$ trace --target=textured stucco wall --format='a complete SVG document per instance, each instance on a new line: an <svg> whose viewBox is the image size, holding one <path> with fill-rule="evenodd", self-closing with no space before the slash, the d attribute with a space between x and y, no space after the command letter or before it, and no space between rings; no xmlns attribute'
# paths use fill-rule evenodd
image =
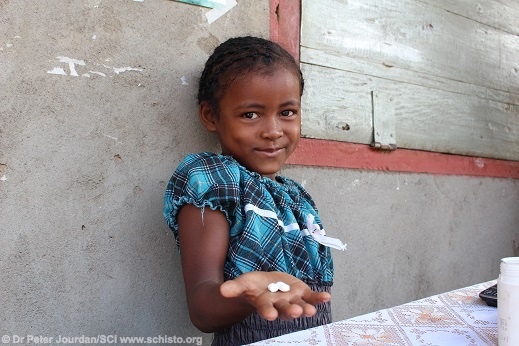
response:
<svg viewBox="0 0 519 346"><path fill-rule="evenodd" d="M268 37L268 1L242 0L233 10L209 25L205 16L208 10L200 7L167 0L74 0L48 1L0 0L0 170L0 245L0 334L69 335L73 336L105 334L201 336L187 318L179 258L173 238L162 217L164 189L174 167L185 153L214 147L215 141L203 132L196 114L196 80L207 57L218 43L232 36L247 34ZM72 76L68 61L75 61L73 67L78 76Z"/></svg>
<svg viewBox="0 0 519 346"><path fill-rule="evenodd" d="M0 334L59 336L103 335L134 336L203 336L206 345L211 338L192 327L187 316L179 258L173 239L162 218L162 193L174 167L187 152L216 149L215 139L206 135L196 116L196 79L209 53L218 43L232 36L247 34L268 37L268 0L240 0L234 9L209 26L204 14L209 10L172 1L92 0L33 1L0 0L0 257ZM515 254L513 242L519 242L519 180L419 175L289 166L282 172L303 183L314 196L329 234L339 236L350 245L345 253L334 251L337 277L334 292L334 319L344 318L453 288L497 277L499 258Z"/></svg>

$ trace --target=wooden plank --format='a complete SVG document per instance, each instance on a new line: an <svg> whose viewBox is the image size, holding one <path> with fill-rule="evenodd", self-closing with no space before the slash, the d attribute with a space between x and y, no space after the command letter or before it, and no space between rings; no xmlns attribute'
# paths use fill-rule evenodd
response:
<svg viewBox="0 0 519 346"><path fill-rule="evenodd" d="M372 109L371 90L365 86L366 82L360 78L348 80L348 75L344 73L338 73L333 69L322 68L302 63L301 67L305 80L305 88L302 100L302 135L307 137L320 138L369 144L372 140Z"/></svg>
<svg viewBox="0 0 519 346"><path fill-rule="evenodd" d="M396 96L399 106L397 113L397 146L407 148L476 156L491 157L512 160L519 160L519 107L490 101L483 101L477 98L450 94L445 92L434 92L421 87L410 88L408 93Z"/></svg>
<svg viewBox="0 0 519 346"><path fill-rule="evenodd" d="M373 91L372 96L373 141L371 145L375 148L383 150L394 150L398 147L396 146L395 115L395 108L393 95L383 91Z"/></svg>
<svg viewBox="0 0 519 346"><path fill-rule="evenodd" d="M519 35L519 28L518 24L519 16L519 2L514 0L488 0L476 2L472 0L419 0L419 1L442 9L458 15L463 16L479 23L485 24L489 26L515 35Z"/></svg>
<svg viewBox="0 0 519 346"><path fill-rule="evenodd" d="M379 65L398 68L515 94L519 91L519 66L517 60L517 52L519 48L519 37L419 1L413 0L390 1L366 0L333 1L329 0L318 1L302 0L302 28L301 45L341 56L368 61Z"/></svg>
<svg viewBox="0 0 519 346"><path fill-rule="evenodd" d="M519 162L475 157L461 156L402 149L391 152L380 152L365 145L303 138L295 151L286 163L300 165L341 168L404 172L450 175L461 175L519 179Z"/></svg>
<svg viewBox="0 0 519 346"><path fill-rule="evenodd" d="M519 106L485 100L471 96L457 94L413 84L398 82L366 75L305 64L301 65L308 87L303 98L303 112L302 135L308 137L368 144L372 143L372 107L370 95L371 91L380 91L392 95L395 105L396 147L458 154L498 158L512 160L519 160Z"/></svg>
<svg viewBox="0 0 519 346"><path fill-rule="evenodd" d="M394 66L389 67L382 64L375 64L369 61L353 58L337 53L324 51L306 47L301 47L301 61L305 63L373 76L398 82L406 82L410 84L422 85L429 88L452 92L453 93L474 96L484 99L515 105L519 105L519 91L512 93L475 85L451 79L401 68Z"/></svg>

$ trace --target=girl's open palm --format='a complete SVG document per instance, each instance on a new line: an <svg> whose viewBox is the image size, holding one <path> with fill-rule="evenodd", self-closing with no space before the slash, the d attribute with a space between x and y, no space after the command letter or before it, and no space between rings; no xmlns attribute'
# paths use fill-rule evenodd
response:
<svg viewBox="0 0 519 346"><path fill-rule="evenodd" d="M274 320L277 318L288 320L300 317L312 317L317 311L315 305L327 302L331 297L329 293L312 291L309 286L302 281L291 275L280 272L257 272L246 273L233 280L226 281L220 287L220 292L224 297L231 298L240 296L247 300L251 305L255 307L258 314L267 320ZM270 292L267 288L270 283L275 283L281 281L291 286L289 292Z"/></svg>

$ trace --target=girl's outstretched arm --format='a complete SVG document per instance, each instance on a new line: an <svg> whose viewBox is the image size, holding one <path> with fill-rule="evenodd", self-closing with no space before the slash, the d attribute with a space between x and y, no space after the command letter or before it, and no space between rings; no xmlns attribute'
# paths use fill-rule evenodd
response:
<svg viewBox="0 0 519 346"><path fill-rule="evenodd" d="M213 211L208 207L201 209L192 205L185 205L179 210L178 219L180 251L187 303L192 323L201 331L209 333L232 325L240 321L253 312L255 308L242 299L238 298L224 298L220 292L220 286L224 280L223 272L229 244L229 225L222 211Z"/></svg>
<svg viewBox="0 0 519 346"><path fill-rule="evenodd" d="M289 274L277 272L250 272L224 284L223 269L228 250L229 238L229 225L222 211L214 211L207 207L203 210L192 205L185 205L180 210L178 217L180 249L187 301L191 320L196 327L204 332L212 332L233 325L255 311L267 320L282 319L291 319L303 316L313 316L316 312L315 305L328 301L331 297L327 292L318 293L313 291L303 282ZM290 292L271 292L267 290L268 283L283 281L291 286Z"/></svg>

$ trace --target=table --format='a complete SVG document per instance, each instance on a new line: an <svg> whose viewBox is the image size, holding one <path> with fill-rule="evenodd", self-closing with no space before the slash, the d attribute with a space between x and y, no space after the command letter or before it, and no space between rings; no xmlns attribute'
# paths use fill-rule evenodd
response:
<svg viewBox="0 0 519 346"><path fill-rule="evenodd" d="M355 346L359 345L374 346L397 346L408 345L447 346L451 345L460 346L497 345L497 308L489 306L479 298L479 292L495 284L497 281L489 281L422 299L394 307L314 328L255 343L254 346L265 345L326 345Z"/></svg>

